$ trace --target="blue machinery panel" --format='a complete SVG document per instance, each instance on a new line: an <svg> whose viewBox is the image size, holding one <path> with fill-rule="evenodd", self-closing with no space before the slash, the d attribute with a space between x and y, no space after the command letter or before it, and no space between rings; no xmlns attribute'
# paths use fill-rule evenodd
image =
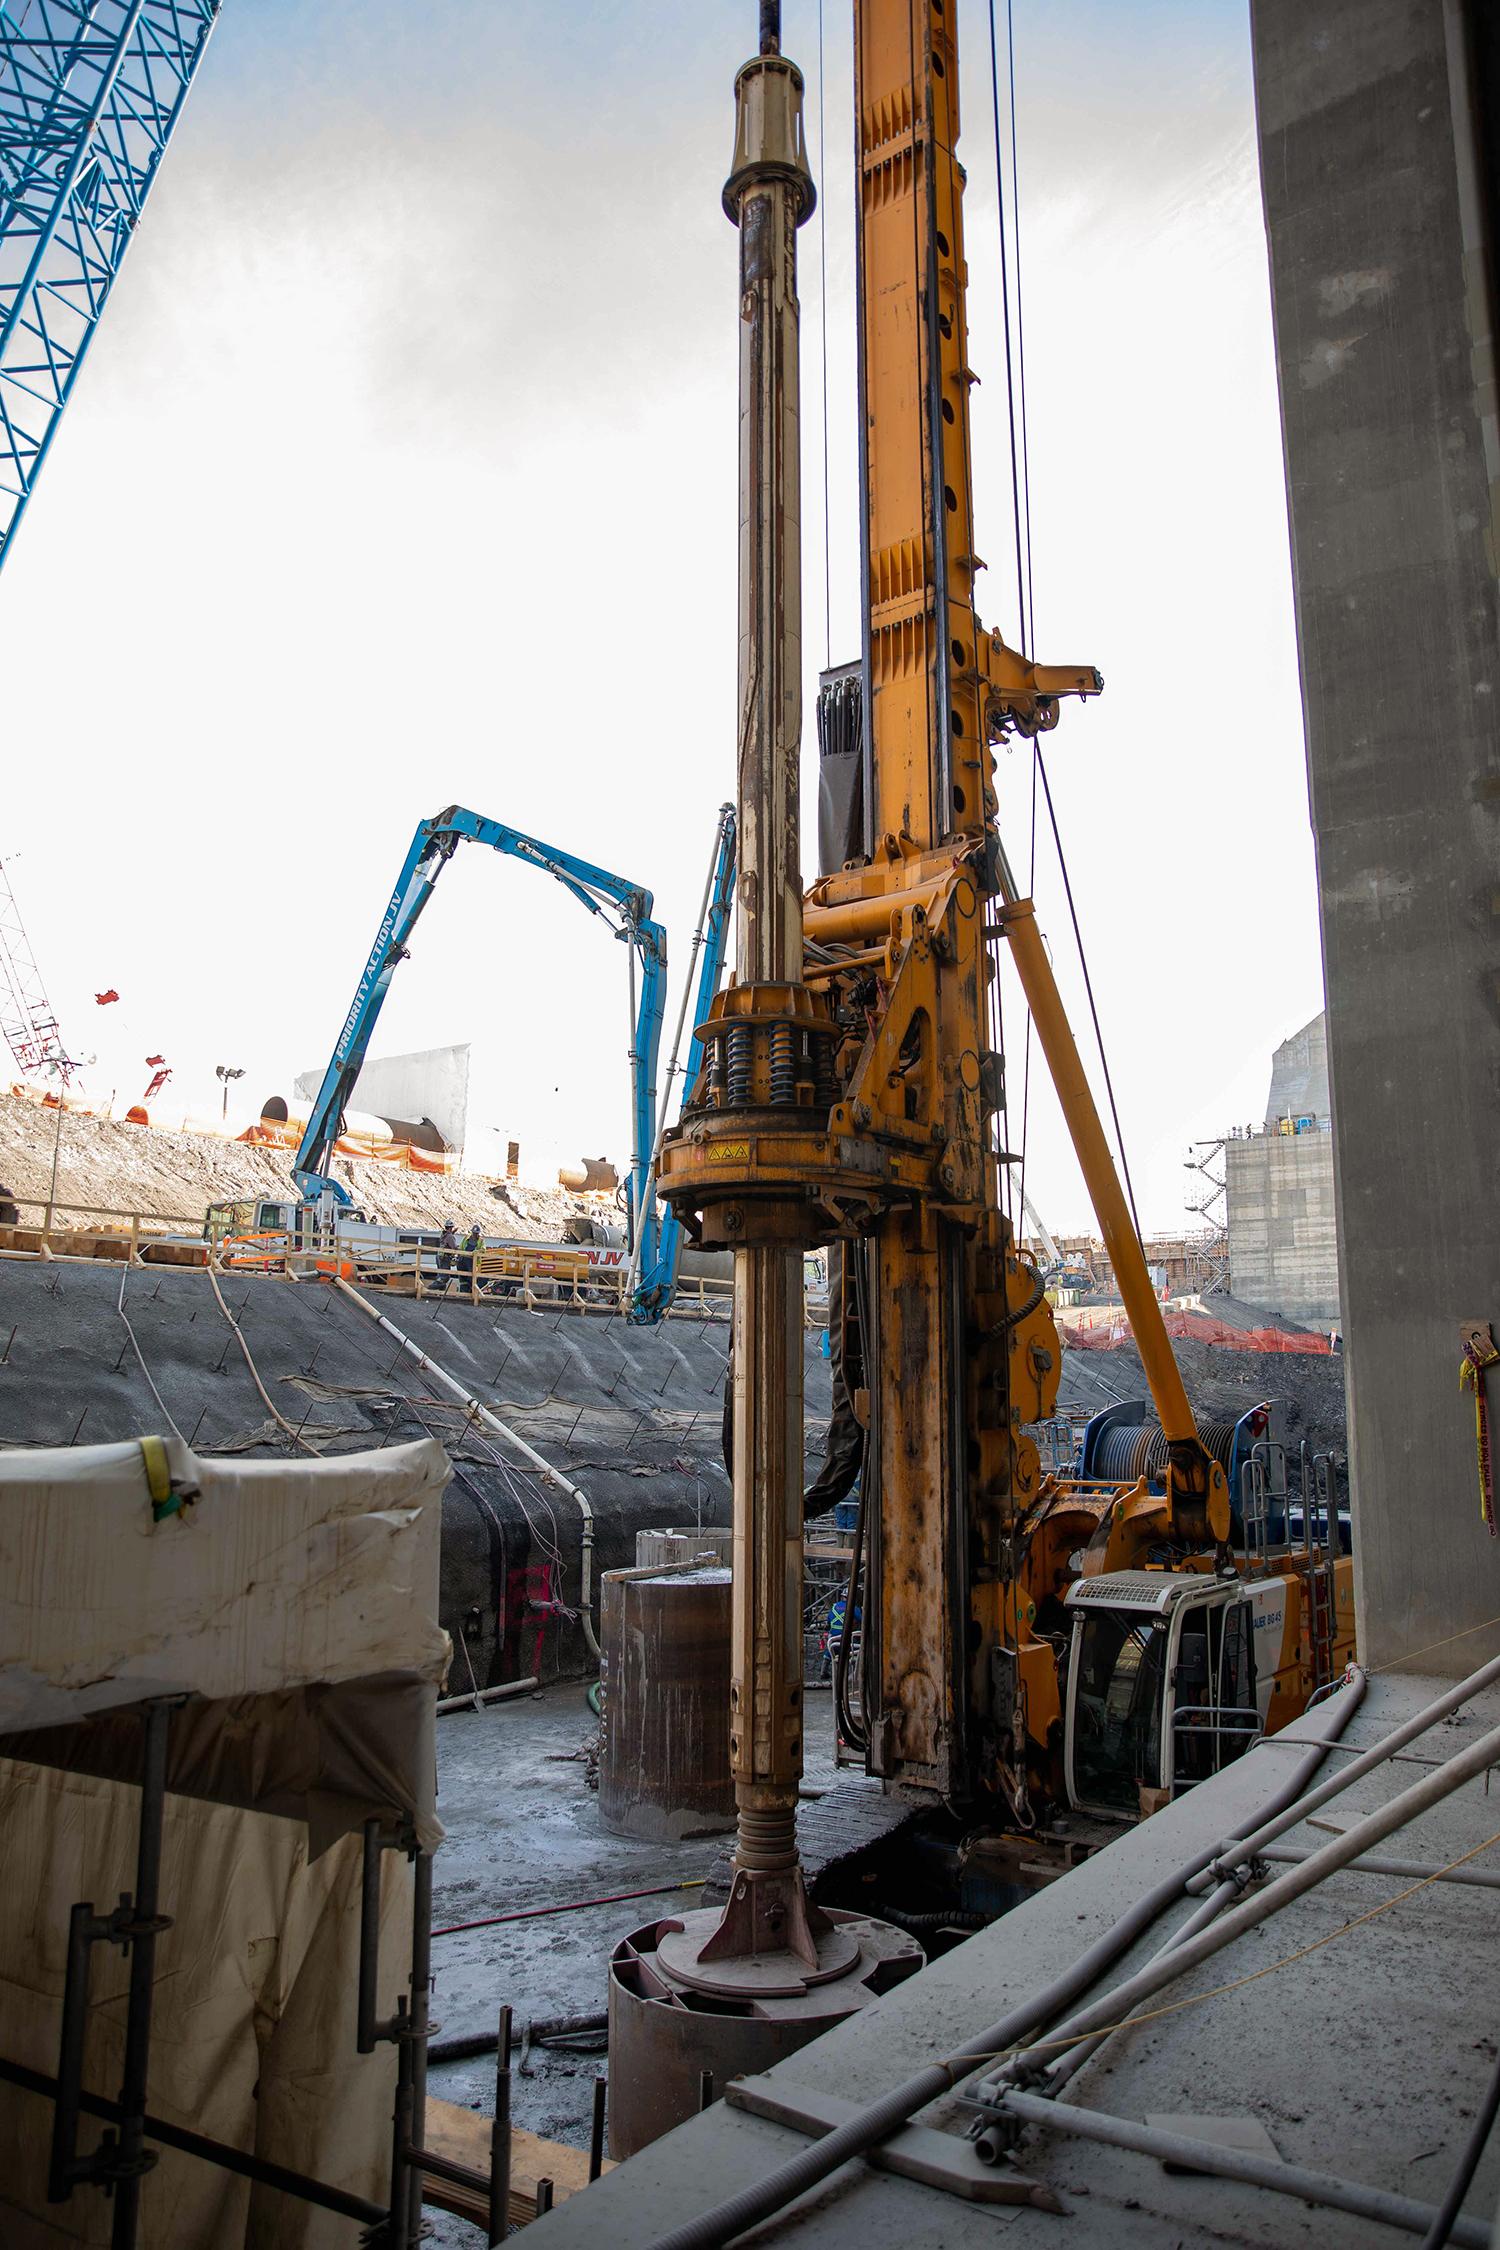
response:
<svg viewBox="0 0 1500 2250"><path fill-rule="evenodd" d="M0 569L11 546L220 9L220 0L0 0Z"/></svg>

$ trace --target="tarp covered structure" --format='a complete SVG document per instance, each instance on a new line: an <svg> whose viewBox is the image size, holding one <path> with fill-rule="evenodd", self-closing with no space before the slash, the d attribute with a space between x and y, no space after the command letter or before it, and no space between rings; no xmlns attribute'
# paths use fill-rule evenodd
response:
<svg viewBox="0 0 1500 2250"><path fill-rule="evenodd" d="M0 2055L36 2070L55 2072L69 1907L86 1898L106 1912L134 1881L142 1704L160 1696L188 1698L172 1717L160 1897L174 1924L158 1941L148 2107L155 2114L382 2203L387 2191L394 2062L391 2046L355 2052L361 1827L372 1816L430 1849L439 1839L434 1790L434 1687L446 1669L447 1641L437 1626L439 1504L449 1465L440 1445L426 1441L359 1455L291 1461L199 1460L171 1446L172 1495L154 1502L139 1444L0 1455ZM353 2239L352 2225L183 2154L164 2149L142 2192L141 2242L331 2248ZM9 2248L109 2241L109 2205L85 2186L62 2206L45 2201L50 2102L0 2084L0 2238ZM111 2098L120 2086L128 1963L113 1945L94 1947L84 2086ZM411 1880L406 1858L383 1854L380 2013L389 2016L409 1968ZM91 2146L101 2128L86 2117L81 2145Z"/></svg>

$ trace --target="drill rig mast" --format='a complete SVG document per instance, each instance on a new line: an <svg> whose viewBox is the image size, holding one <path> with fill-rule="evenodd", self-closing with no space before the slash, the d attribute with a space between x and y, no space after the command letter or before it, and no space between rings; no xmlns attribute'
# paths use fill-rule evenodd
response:
<svg viewBox="0 0 1500 2250"><path fill-rule="evenodd" d="M868 1398L864 1476L871 1530L864 1610L868 1766L888 1782L962 1804L1000 1800L1025 1819L1029 1787L1049 1785L1061 1723L1056 1650L1030 1633L1040 1566L1084 1544L1091 1568L1223 1544L1231 1521L1225 1473L1201 1443L1029 900L1020 895L996 823L994 743L1052 729L1064 697L1088 698L1103 687L1091 665L1039 666L980 621L973 526L962 170L957 158L958 79L953 0L855 0L863 634L857 719L862 827L804 898L802 962L748 962L705 1028L709 1061L695 1101L663 1153L662 1192L711 1243L842 1241L860 1308ZM1165 1492L1063 1489L1045 1481L1027 1425L1055 1408L1061 1349L1039 1274L1021 1257L1003 1208L997 1128L1004 1086L991 997L998 946L1010 946L1144 1360L1170 1453Z"/></svg>

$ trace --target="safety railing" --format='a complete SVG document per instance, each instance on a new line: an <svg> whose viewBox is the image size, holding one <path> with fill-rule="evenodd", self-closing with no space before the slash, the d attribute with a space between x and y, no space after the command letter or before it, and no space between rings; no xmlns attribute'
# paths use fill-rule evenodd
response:
<svg viewBox="0 0 1500 2250"><path fill-rule="evenodd" d="M108 1205L12 1196L21 1216L13 1224L0 1224L0 1259L126 1263L132 1266L171 1265L302 1282L337 1277L421 1299L441 1297L478 1304L510 1302L531 1310L566 1310L584 1315L619 1316L628 1308L628 1265L601 1267L563 1243L444 1250L434 1242L389 1245L352 1240L297 1245L282 1231L205 1236L203 1214L145 1213ZM668 1317L709 1320L725 1318L732 1296L732 1280L715 1276L682 1275ZM822 1327L827 1309L809 1296L808 1326Z"/></svg>
<svg viewBox="0 0 1500 2250"><path fill-rule="evenodd" d="M1172 1723L1173 1747L1172 1789L1175 1795L1217 1774L1225 1764L1242 1755L1265 1730L1257 1706L1213 1705L1191 1705L1175 1712Z"/></svg>

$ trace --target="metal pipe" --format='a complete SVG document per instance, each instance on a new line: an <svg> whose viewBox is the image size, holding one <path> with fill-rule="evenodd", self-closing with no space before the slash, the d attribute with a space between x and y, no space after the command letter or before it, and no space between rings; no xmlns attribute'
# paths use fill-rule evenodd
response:
<svg viewBox="0 0 1500 2250"><path fill-rule="evenodd" d="M1500 1760L1500 1726L1487 1731L1463 1751L1370 1814L1269 1885L1184 1942L1176 1942L1121 1984L1087 2005L1064 2026L1058 2036L1080 2038L1111 2025L1151 1997L1347 1865L1392 1832L1404 1826Z"/></svg>
<svg viewBox="0 0 1500 2250"><path fill-rule="evenodd" d="M359 1950L357 1993L357 2053L370 2054L378 2043L393 2036L394 2020L382 2020L377 2016L378 1996L380 1898L380 1857L388 1841L377 1818L370 1818L363 1823Z"/></svg>
<svg viewBox="0 0 1500 2250"><path fill-rule="evenodd" d="M1423 2240L1422 2250L1443 2250L1443 2246L1460 2237L1460 2208L1473 2179L1500 2110L1500 2060L1492 2070L1484 2100L1474 2120L1453 2176Z"/></svg>
<svg viewBox="0 0 1500 2250"><path fill-rule="evenodd" d="M534 1695L541 1684L535 1673L531 1671L524 1680L506 1680L498 1687L471 1688L467 1695L440 1695L436 1704L439 1719L446 1718L450 1711L482 1711L486 1703L503 1703L508 1695Z"/></svg>
<svg viewBox="0 0 1500 2250"><path fill-rule="evenodd" d="M118 2147L111 2163L116 2170L110 2250L133 2250L138 2235L141 2177L155 2162L155 2154L145 2149L143 2125L146 2103L157 1934L171 1923L159 1915L160 1874L168 1740L174 1699L158 1699L146 1705L135 1890L123 1928L130 1949L130 1970L120 2102L121 2118Z"/></svg>
<svg viewBox="0 0 1500 2250"><path fill-rule="evenodd" d="M1246 1845L1232 1847L1237 1859L1203 1903L1152 1957L1157 1961L1194 1938L1241 1895L1243 1884L1239 1869L1257 1859L1299 1866L1313 1856L1310 1851L1256 1843L1256 1839L1287 1832L1373 1766L1399 1756L1402 1742L1413 1739L1474 1691L1467 1680L1396 1730L1386 1740L1313 1791L1262 1822ZM1043 2078L1053 2099L1121 2026L1116 2025L1080 2040L1075 2046L1039 2067L1022 2056L996 2074L990 2086ZM1443 1871L1405 1859L1367 1856L1349 1864L1348 1872L1364 1871L1419 1880L1442 1879L1479 1887L1500 1888L1500 1875L1464 1868ZM1472 1677L1479 1682L1497 1666L1488 1666ZM1205 1878L1198 1878L1187 1887L1193 1892Z"/></svg>
<svg viewBox="0 0 1500 2250"><path fill-rule="evenodd" d="M1439 1868L1427 1863L1382 1855L1366 1855L1349 1864L1344 1872L1371 1874L1421 1881L1436 1880L1465 1887L1500 1889L1500 1872L1468 1867ZM1297 1864L1312 1856L1308 1850L1277 1844L1266 1848L1256 1856L1273 1863Z"/></svg>
<svg viewBox="0 0 1500 2250"><path fill-rule="evenodd" d="M107 1933L108 1922L94 1915L92 1902L76 1902L71 1910L68 1936L47 2193L50 2203L69 2200L77 2174L77 2137L80 2109L87 2104L82 2091L82 2074L89 2005L89 1986L92 1943Z"/></svg>
<svg viewBox="0 0 1500 2250"><path fill-rule="evenodd" d="M535 2189L535 2216L539 2218L552 2210L554 2199L554 2183L550 2177L542 2176L537 2179Z"/></svg>
<svg viewBox="0 0 1500 2250"><path fill-rule="evenodd" d="M601 1653L590 1612L594 1547L594 1510L583 1491L465 1388L461 1383L339 1276L331 1276L332 1285L397 1342L410 1357L473 1413L482 1423L515 1448L530 1463L541 1472L547 1482L559 1486L578 1506L582 1519L581 1603L580 1618L589 1652L597 1660Z"/></svg>
<svg viewBox="0 0 1500 2250"><path fill-rule="evenodd" d="M489 2184L485 2175L476 2169L418 2144L408 2148L407 2157L419 2182L423 2173L476 2193L487 2193Z"/></svg>
<svg viewBox="0 0 1500 2250"><path fill-rule="evenodd" d="M607 2076L601 2074L595 2078L593 2092L588 2180L591 2184L601 2176L603 2166L607 2105Z"/></svg>
<svg viewBox="0 0 1500 2250"><path fill-rule="evenodd" d="M499 2010L495 2099L490 2139L490 2169L488 2226L490 2250L504 2242L509 2232L509 2210L512 2146L511 2117L511 2040L512 2010L508 2004Z"/></svg>
<svg viewBox="0 0 1500 2250"><path fill-rule="evenodd" d="M410 1995L411 1999L407 2036L412 2050L410 2140L418 2148L424 2143L427 2072L427 2039L430 2020L431 1976L431 1931L433 1856L430 1851L417 1851L414 1861ZM422 2232L422 2182L420 2168L414 2166L410 2174L409 2221L412 2241L420 2241Z"/></svg>
<svg viewBox="0 0 1500 2250"><path fill-rule="evenodd" d="M917 2071L846 2122L761 2179L662 2237L654 2250L717 2250L825 2180L839 2167L891 2135L987 2057L1035 2034L1094 1985L1182 1894L1188 1880L1208 1865L1215 1848L1209 1845L1153 1885L1055 1979L969 2039L955 2055ZM1277 1809L1298 1797L1333 1740L1359 1709L1367 1689L1367 1675L1356 1669L1339 1695L1325 1707L1330 1739L1308 1745L1293 1774L1273 1793L1268 1809Z"/></svg>
<svg viewBox="0 0 1500 2250"><path fill-rule="evenodd" d="M1261 1824L1243 1839L1225 1839L1211 1864L1187 1885L1196 1892L1223 1878L1247 1859L1264 1855L1266 1847L1380 1765L1500 1678L1500 1660L1498 1656L1433 1700L1330 1778ZM1285 1732L1273 1739L1282 1744L1299 1739Z"/></svg>
<svg viewBox="0 0 1500 2250"><path fill-rule="evenodd" d="M142 2123L149 2138L230 2172L365 2225L383 2222L387 2214L382 2206L300 2172L246 2152L147 2112ZM0 2080L55 2103L63 2090L58 2078L0 2057ZM80 2089L77 2107L110 2123L120 2120L121 2104Z"/></svg>
<svg viewBox="0 0 1500 2250"><path fill-rule="evenodd" d="M1019 2121L1148 2156L1184 2170L1216 2176L1279 2193L1413 2234L1424 2235L1436 2215L1434 2207L1404 2196L1364 2186L1246 2150L1225 2148L1187 2134L1173 2133L1011 2089L1003 2097L1004 2110ZM1489 2228L1477 2221L1459 2221L1451 2238L1469 2250L1488 2250Z"/></svg>
<svg viewBox="0 0 1500 2250"><path fill-rule="evenodd" d="M532 2020L525 2026L525 2036L529 2044L543 2046L591 2038L607 2033L608 2015L603 2011L571 2017ZM429 2066L471 2059L496 2053L498 2049L497 2033L477 2033L439 2040L428 2040Z"/></svg>
<svg viewBox="0 0 1500 2250"><path fill-rule="evenodd" d="M387 2250L408 2250L411 2243L408 2152L413 2144L411 2091L412 2043L406 2036L406 1999L404 1995L398 2001L394 2035L397 2047L397 2078L393 2106L389 2194L390 2199L383 2241Z"/></svg>
<svg viewBox="0 0 1500 2250"><path fill-rule="evenodd" d="M722 203L739 236L738 734L736 806L739 865L736 971L741 989L800 983L804 951L800 860L799 763L802 716L797 232L816 202L802 142L800 73L780 56L780 7L763 0L760 54L737 74L735 149ZM765 1930L815 1965L796 1839L797 1791L802 1771L803 1257L793 1233L774 1234L734 1249L733 1600L731 1628L730 1759L737 1809L735 1876L724 1921L706 1943L705 1957L765 1950Z"/></svg>

